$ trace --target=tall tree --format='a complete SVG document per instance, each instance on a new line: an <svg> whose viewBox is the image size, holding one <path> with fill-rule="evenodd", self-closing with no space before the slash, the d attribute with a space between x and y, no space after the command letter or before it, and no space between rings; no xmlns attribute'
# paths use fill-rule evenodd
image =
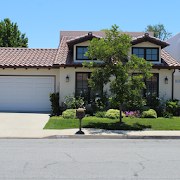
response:
<svg viewBox="0 0 180 180"><path fill-rule="evenodd" d="M168 32L165 28L163 24L156 24L158 25L155 25L151 26L153 25L148 25L146 29L145 30L145 31L150 32L154 32L154 36L162 40L166 40L173 35L171 34L173 33Z"/></svg>
<svg viewBox="0 0 180 180"><path fill-rule="evenodd" d="M152 65L148 62L143 59L144 58L139 58L133 55L131 57L129 62L124 61L128 58L128 54L130 50L132 40L130 36L126 34L120 34L120 31L118 30L118 26L114 25L109 30L105 28L105 37L101 39L93 39L89 42L88 51L86 54L91 60L96 59L104 64L98 63L94 61L90 63L84 62L83 66L88 66L89 68L93 68L92 72L94 76L93 78L100 76L100 73L96 73L98 68L102 70L98 72L103 73L106 78L106 81L102 83L110 82L110 91L112 94L111 102L117 102L120 112L120 122L122 122L121 116L122 108L122 104L128 100L129 96L134 97L139 97L140 93L145 86L144 82L140 81L143 78L147 77L147 78L151 77L150 69ZM93 79L88 82L93 83Z"/></svg>
<svg viewBox="0 0 180 180"><path fill-rule="evenodd" d="M28 39L29 38L25 37L25 33L23 34L21 34L21 33L18 29L17 23L13 23L13 22L11 23L10 19L6 18L6 19L3 20L5 21L1 21L0 24L0 47L28 47Z"/></svg>

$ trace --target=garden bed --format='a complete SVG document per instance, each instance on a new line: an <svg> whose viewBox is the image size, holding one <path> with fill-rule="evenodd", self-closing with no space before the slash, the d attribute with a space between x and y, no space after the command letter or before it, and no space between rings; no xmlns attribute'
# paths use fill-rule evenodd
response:
<svg viewBox="0 0 180 180"><path fill-rule="evenodd" d="M86 117L82 119L82 128L94 128L112 130L142 130L146 129L157 130L180 130L180 117L166 118L161 117L157 118L138 118L132 117L134 118L129 117L125 117L121 120L124 121L120 124L118 119L101 118L90 116L91 117ZM56 116L58 117L51 117L48 122L45 126L44 129L61 129L78 128L79 126L79 120L77 119L66 119Z"/></svg>

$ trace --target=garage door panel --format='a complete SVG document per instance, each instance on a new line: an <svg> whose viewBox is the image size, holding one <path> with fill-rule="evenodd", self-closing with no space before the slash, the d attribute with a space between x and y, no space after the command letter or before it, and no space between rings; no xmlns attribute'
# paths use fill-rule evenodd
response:
<svg viewBox="0 0 180 180"><path fill-rule="evenodd" d="M38 95L40 96L35 96L35 100L36 98L39 102L40 100L43 101L49 102L50 100L46 98L48 96L46 95Z"/></svg>
<svg viewBox="0 0 180 180"><path fill-rule="evenodd" d="M21 109L25 110L24 109L30 110L28 109L33 109L33 105L34 106L32 102L26 102L28 101L20 102L22 101L17 101L15 104L15 108L18 108L20 110Z"/></svg>
<svg viewBox="0 0 180 180"><path fill-rule="evenodd" d="M15 96L15 101L19 101L23 102L29 100L27 101L32 103L34 100L34 96L32 95L21 95L20 97L18 94L16 98Z"/></svg>
<svg viewBox="0 0 180 180"><path fill-rule="evenodd" d="M28 83L32 84L33 82L33 78L16 78L16 81L14 82L19 83L23 83L30 84Z"/></svg>
<svg viewBox="0 0 180 180"><path fill-rule="evenodd" d="M46 93L50 92L48 93L52 92L52 88L50 87L38 87L34 89L36 90L34 91L39 92L48 92Z"/></svg>
<svg viewBox="0 0 180 180"><path fill-rule="evenodd" d="M50 111L51 109L51 104L49 98L49 92L53 93L54 91L54 77L19 77L15 76L10 78L11 77L5 77L0 76L0 111L24 111L28 112L29 111Z"/></svg>
<svg viewBox="0 0 180 180"><path fill-rule="evenodd" d="M48 104L46 104L36 103L35 106L36 109L42 109L40 110L44 109L48 109L49 108Z"/></svg>
<svg viewBox="0 0 180 180"><path fill-rule="evenodd" d="M53 83L53 79L45 78L37 78L35 81L36 83L41 84L52 84Z"/></svg>
<svg viewBox="0 0 180 180"><path fill-rule="evenodd" d="M14 90L14 86L10 85L0 85L0 92L13 92Z"/></svg>
<svg viewBox="0 0 180 180"><path fill-rule="evenodd" d="M52 84L46 83L48 84L42 83L43 84L38 83L37 85L36 83L36 87L52 87Z"/></svg>
<svg viewBox="0 0 180 180"><path fill-rule="evenodd" d="M0 86L2 82L2 84L6 83L5 84L9 83L13 83L14 82L14 78L1 77L0 80Z"/></svg>
<svg viewBox="0 0 180 180"><path fill-rule="evenodd" d="M32 92L33 91L33 87L29 87L19 86L21 87L16 87L16 91L19 92Z"/></svg>
<svg viewBox="0 0 180 180"><path fill-rule="evenodd" d="M0 101L5 100L11 100L11 102L14 97L14 95L10 93L4 92L0 92Z"/></svg>
<svg viewBox="0 0 180 180"><path fill-rule="evenodd" d="M0 109L3 110L12 109L13 108L13 104L12 103L4 102L5 103L0 103Z"/></svg>

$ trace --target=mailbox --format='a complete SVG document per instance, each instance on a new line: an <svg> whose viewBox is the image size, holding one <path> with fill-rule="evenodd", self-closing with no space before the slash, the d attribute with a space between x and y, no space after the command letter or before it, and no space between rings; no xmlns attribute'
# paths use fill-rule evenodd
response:
<svg viewBox="0 0 180 180"><path fill-rule="evenodd" d="M81 117L81 120L84 116L85 118L85 109L81 108L78 108L76 111L76 117L80 119Z"/></svg>
<svg viewBox="0 0 180 180"><path fill-rule="evenodd" d="M81 121L83 117L84 119L85 115L85 110L87 109L79 108L77 109L76 110L76 116L79 120L79 131L75 133L78 134L84 134L83 130L82 132L81 129Z"/></svg>

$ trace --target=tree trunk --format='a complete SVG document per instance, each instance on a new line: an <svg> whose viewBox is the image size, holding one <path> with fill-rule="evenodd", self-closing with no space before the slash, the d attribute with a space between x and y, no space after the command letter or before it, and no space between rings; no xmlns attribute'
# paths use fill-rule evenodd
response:
<svg viewBox="0 0 180 180"><path fill-rule="evenodd" d="M103 98L103 83L101 86L101 102Z"/></svg>
<svg viewBox="0 0 180 180"><path fill-rule="evenodd" d="M122 103L120 103L120 123L122 123L122 118L121 116L122 112L121 114L122 110Z"/></svg>

